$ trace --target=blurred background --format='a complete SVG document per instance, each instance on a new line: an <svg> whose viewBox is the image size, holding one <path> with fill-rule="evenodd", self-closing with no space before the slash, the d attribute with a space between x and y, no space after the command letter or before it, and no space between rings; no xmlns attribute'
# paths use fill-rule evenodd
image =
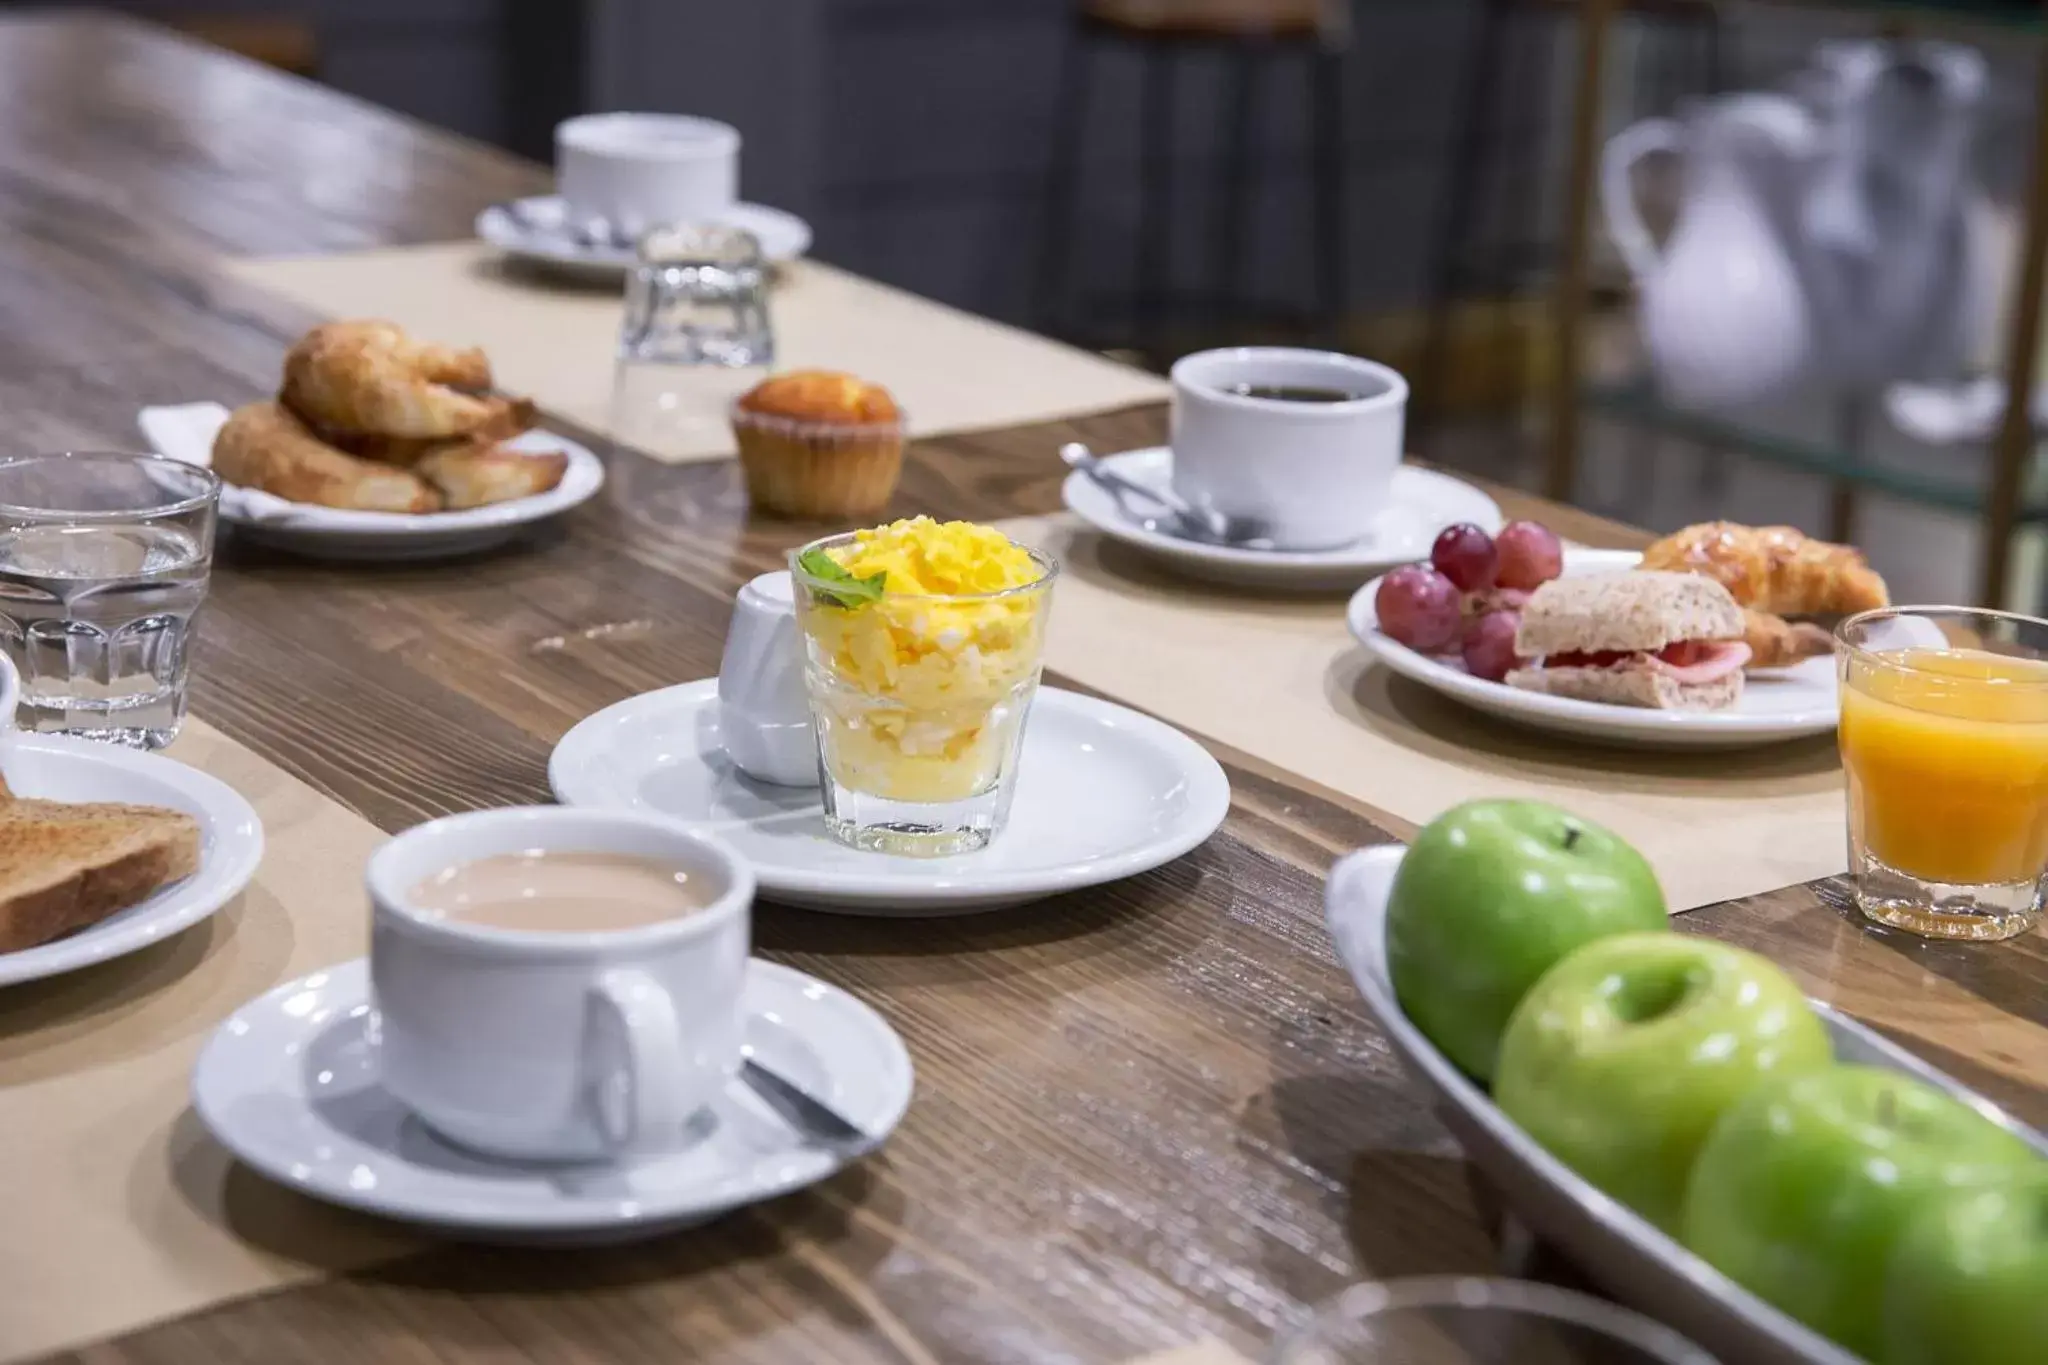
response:
<svg viewBox="0 0 2048 1365"><path fill-rule="evenodd" d="M1711 517L1780 522L1864 545L1901 599L2041 601L2048 493L2025 425L2010 433L2008 470L1994 459L2025 239L2041 7L2029 4L1717 4L1675 0L428 0L125 0L115 5L429 122L547 161L555 122L586 109L669 110L727 119L746 137L743 195L807 217L823 259L943 301L1162 370L1180 352L1222 342L1315 340L1392 363L1414 383L1410 446L1426 459L1531 486L1657 530ZM1592 109L1589 140L1572 138L1578 108Z"/></svg>

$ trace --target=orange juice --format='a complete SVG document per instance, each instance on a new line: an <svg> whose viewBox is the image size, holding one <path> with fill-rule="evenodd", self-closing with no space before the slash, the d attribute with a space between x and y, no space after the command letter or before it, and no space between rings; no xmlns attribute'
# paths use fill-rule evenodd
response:
<svg viewBox="0 0 2048 1365"><path fill-rule="evenodd" d="M1847 779L1853 842L1887 866L1925 881L1956 884L2031 883L2048 868L2048 662L1964 649L1917 648L1848 656L1844 663L1839 739Z"/></svg>

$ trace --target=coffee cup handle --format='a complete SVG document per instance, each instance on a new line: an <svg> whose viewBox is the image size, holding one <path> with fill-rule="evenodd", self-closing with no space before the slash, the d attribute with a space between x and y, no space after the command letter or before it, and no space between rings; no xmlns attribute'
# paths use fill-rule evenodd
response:
<svg viewBox="0 0 2048 1365"><path fill-rule="evenodd" d="M606 971L590 988L588 1003L593 1040L589 1089L599 1133L614 1152L634 1148L650 1135L675 1133L691 1118L686 1081L690 1072L674 1007L666 989L642 970L622 968Z"/></svg>

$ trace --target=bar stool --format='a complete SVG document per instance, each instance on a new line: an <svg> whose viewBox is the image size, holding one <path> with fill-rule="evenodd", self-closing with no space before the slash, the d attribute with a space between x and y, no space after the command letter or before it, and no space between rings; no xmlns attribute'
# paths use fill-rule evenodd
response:
<svg viewBox="0 0 2048 1365"><path fill-rule="evenodd" d="M1208 265L1222 289L1206 300L1220 313L1272 317L1288 310L1260 306L1227 285L1244 277L1251 207L1251 126L1257 77L1277 60L1298 60L1308 67L1312 156L1313 305L1289 320L1299 325L1304 316L1326 335L1334 334L1345 305L1345 150L1341 78L1342 53L1348 30L1341 6L1331 0L1079 0L1059 86L1054 143L1048 167L1037 295L1040 329L1059 335L1075 335L1066 313L1088 111L1100 52L1123 50L1138 58L1139 205L1133 248L1127 341L1140 350L1157 350L1174 291L1172 256L1177 66L1185 56L1207 54L1221 58L1220 166L1209 211ZM1099 345L1103 336L1075 336Z"/></svg>

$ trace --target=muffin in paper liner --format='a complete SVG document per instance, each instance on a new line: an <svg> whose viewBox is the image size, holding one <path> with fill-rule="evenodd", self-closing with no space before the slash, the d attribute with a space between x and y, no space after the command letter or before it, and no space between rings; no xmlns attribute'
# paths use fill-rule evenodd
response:
<svg viewBox="0 0 2048 1365"><path fill-rule="evenodd" d="M864 423L810 420L751 410L736 403L730 413L750 501L759 509L789 517L824 520L875 515L888 504L900 477L906 425L900 413L893 421Z"/></svg>

